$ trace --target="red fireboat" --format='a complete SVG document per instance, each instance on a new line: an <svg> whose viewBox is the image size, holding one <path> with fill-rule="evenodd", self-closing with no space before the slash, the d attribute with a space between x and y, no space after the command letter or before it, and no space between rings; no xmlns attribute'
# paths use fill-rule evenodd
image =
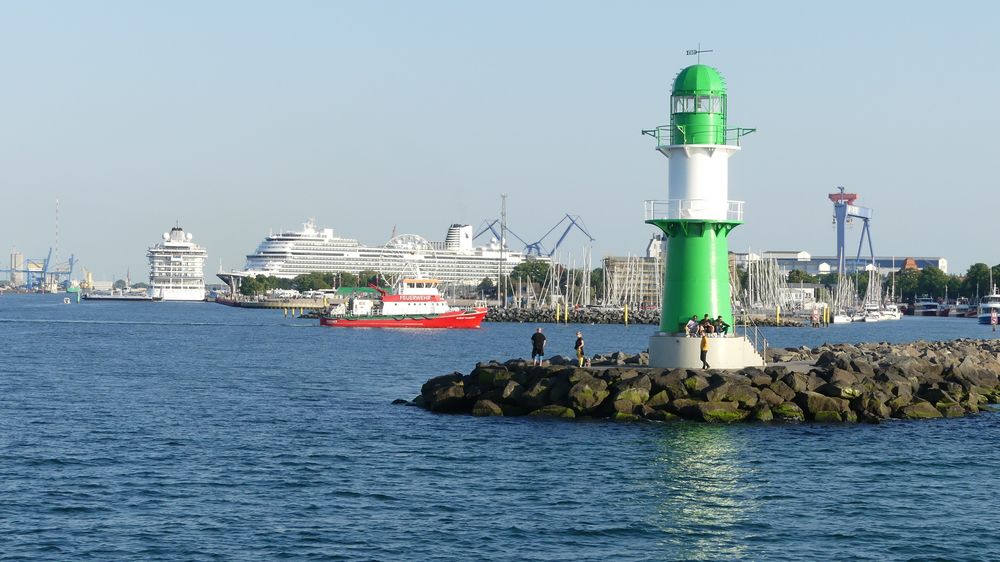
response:
<svg viewBox="0 0 1000 562"><path fill-rule="evenodd" d="M465 309L451 307L438 291L439 280L417 277L401 279L395 291L390 293L378 288L379 298L351 298L341 313L332 312L319 317L322 326L369 328L459 328L464 329L479 328L487 312L487 308L483 306Z"/></svg>

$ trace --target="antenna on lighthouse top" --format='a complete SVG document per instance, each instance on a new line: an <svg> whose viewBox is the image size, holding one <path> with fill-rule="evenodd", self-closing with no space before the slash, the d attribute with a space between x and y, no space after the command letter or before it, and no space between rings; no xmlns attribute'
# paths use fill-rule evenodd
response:
<svg viewBox="0 0 1000 562"><path fill-rule="evenodd" d="M694 50L690 50L690 49L686 51L686 55L697 55L698 64L700 64L700 53L710 53L714 51L710 49L708 50L702 50L699 41L698 48Z"/></svg>

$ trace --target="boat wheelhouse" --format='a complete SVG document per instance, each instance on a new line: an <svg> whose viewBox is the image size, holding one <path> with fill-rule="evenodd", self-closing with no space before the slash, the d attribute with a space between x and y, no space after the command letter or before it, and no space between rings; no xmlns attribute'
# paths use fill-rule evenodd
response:
<svg viewBox="0 0 1000 562"><path fill-rule="evenodd" d="M997 287L994 285L990 294L983 297L979 301L977 318L980 324L992 324L998 320L995 320L1000 313L1000 293L998 293Z"/></svg>

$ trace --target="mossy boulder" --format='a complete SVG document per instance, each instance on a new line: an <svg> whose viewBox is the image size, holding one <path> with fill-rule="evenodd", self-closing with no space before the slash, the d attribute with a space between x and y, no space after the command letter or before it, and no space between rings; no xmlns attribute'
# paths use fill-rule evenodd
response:
<svg viewBox="0 0 1000 562"><path fill-rule="evenodd" d="M930 403L925 401L921 401L904 407L899 410L899 416L905 419L930 419L943 417L942 413Z"/></svg>
<svg viewBox="0 0 1000 562"><path fill-rule="evenodd" d="M537 409L531 412L529 415L534 416L538 416L564 418L575 418L576 416L574 411L570 408L553 404L550 404Z"/></svg>
<svg viewBox="0 0 1000 562"><path fill-rule="evenodd" d="M478 367L470 374L479 386L486 389L495 388L503 388L511 380L512 376L511 372L506 367Z"/></svg>
<svg viewBox="0 0 1000 562"><path fill-rule="evenodd" d="M777 419L788 421L805 421L805 416L803 410L798 405L793 402L784 402L784 403L771 407L772 414Z"/></svg>
<svg viewBox="0 0 1000 562"><path fill-rule="evenodd" d="M668 371L655 374L650 377L651 385L651 395L666 390L672 399L687 398L689 394L684 382L688 375L687 371L680 369L675 369Z"/></svg>
<svg viewBox="0 0 1000 562"><path fill-rule="evenodd" d="M615 412L611 418L615 421L620 422L635 422L642 421L642 418L639 416L634 414L622 412Z"/></svg>
<svg viewBox="0 0 1000 562"><path fill-rule="evenodd" d="M960 404L953 402L946 402L942 401L935 404L935 406L942 416L947 418L960 417L964 416L966 412L965 408Z"/></svg>
<svg viewBox="0 0 1000 562"><path fill-rule="evenodd" d="M643 404L650 398L649 389L640 387L630 387L622 389L615 393L613 400L617 402L619 401L623 401L638 405Z"/></svg>
<svg viewBox="0 0 1000 562"><path fill-rule="evenodd" d="M697 395L710 386L707 378L701 375L692 375L683 380L683 384L685 389L689 395Z"/></svg>
<svg viewBox="0 0 1000 562"><path fill-rule="evenodd" d="M567 395L567 400L569 407L580 413L588 413L598 408L601 404L610 394L607 388L607 383L601 379L590 377L579 381L570 388Z"/></svg>
<svg viewBox="0 0 1000 562"><path fill-rule="evenodd" d="M700 402L696 407L703 421L715 423L729 423L741 421L748 416L748 412L739 409L737 402Z"/></svg>
<svg viewBox="0 0 1000 562"><path fill-rule="evenodd" d="M815 413L813 419L817 422L840 422L844 421L843 417L842 417L840 412L832 411L821 411Z"/></svg>
<svg viewBox="0 0 1000 562"><path fill-rule="evenodd" d="M471 413L475 416L485 417L492 416L503 416L503 409L497 404L490 400L478 400L473 406Z"/></svg>
<svg viewBox="0 0 1000 562"><path fill-rule="evenodd" d="M645 404L653 409L664 410L671 400L667 390L662 390L649 397Z"/></svg>
<svg viewBox="0 0 1000 562"><path fill-rule="evenodd" d="M773 420L774 416L770 408L767 404L758 404L751 412L751 420L762 422L769 422Z"/></svg>
<svg viewBox="0 0 1000 562"><path fill-rule="evenodd" d="M647 414L646 418L651 420L658 421L676 421L680 419L679 416L664 410L660 410L654 409L651 413Z"/></svg>

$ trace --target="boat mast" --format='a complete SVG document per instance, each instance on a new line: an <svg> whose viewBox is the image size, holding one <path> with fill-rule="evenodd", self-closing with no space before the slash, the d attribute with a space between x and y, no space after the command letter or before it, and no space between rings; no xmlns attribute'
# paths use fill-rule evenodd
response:
<svg viewBox="0 0 1000 562"><path fill-rule="evenodd" d="M503 304L504 283L503 278L504 252L504 245L506 234L506 202L507 194L502 192L501 197L502 201L501 206L501 221L500 219L501 232L499 244L499 258L498 277L497 290L498 306L502 308Z"/></svg>

